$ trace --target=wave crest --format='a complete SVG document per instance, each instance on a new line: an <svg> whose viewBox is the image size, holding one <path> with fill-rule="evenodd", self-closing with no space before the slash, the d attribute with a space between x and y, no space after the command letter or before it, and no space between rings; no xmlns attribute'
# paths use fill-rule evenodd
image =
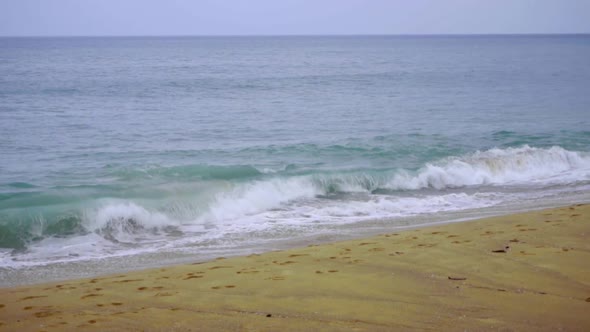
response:
<svg viewBox="0 0 590 332"><path fill-rule="evenodd" d="M172 220L162 213L149 211L143 207L133 203L117 203L106 205L91 213L87 213L85 226L88 230L99 234L110 241L127 243L136 242L135 237L142 233L151 232L156 232L160 229L174 224Z"/></svg>
<svg viewBox="0 0 590 332"><path fill-rule="evenodd" d="M275 208L283 204L296 199L307 198L311 198L320 193L306 177L299 177L287 179L274 179L245 184L237 187L228 192L217 195L214 201L210 206L209 213L204 217L219 220L235 219L243 216L255 214L264 211Z"/></svg>
<svg viewBox="0 0 590 332"><path fill-rule="evenodd" d="M316 211L320 219L339 215L348 210L365 217L394 215L398 203L395 199L408 196L441 195L450 193L431 193L429 189L440 190L473 186L464 192L472 196L474 192L491 191L481 186L515 186L515 191L535 190L550 185L590 184L590 153L569 151L560 147L540 148L523 146L518 148L492 149L461 156L450 157L426 164L417 169L373 169L320 171L316 169L304 173L280 172L245 178L202 181L195 186L189 185L181 190L162 190L146 199L134 192L122 199L102 197L76 201L77 197L47 194L40 199L38 195L26 194L22 200L31 200L25 205L37 209L39 215L23 215L8 209L0 217L0 248L23 248L43 238L76 236L94 233L112 242L125 243L137 243L155 235L164 235L188 225L223 228L229 225L270 220L277 215L300 218L309 211ZM448 204L462 206L484 204L480 202L463 203L454 200ZM493 188L504 196L513 190L506 188ZM19 202L9 198L2 204L14 207ZM367 207L356 211L359 206Z"/></svg>
<svg viewBox="0 0 590 332"><path fill-rule="evenodd" d="M386 185L387 189L402 190L415 190L425 188L441 189L480 185L496 185L527 182L558 182L565 183L587 179L590 175L590 157L579 152L572 152L559 147L553 147L546 149L524 146L519 148L495 149L475 153L469 156L448 158L437 163L427 164L414 175L407 171L402 171L394 176Z"/></svg>
<svg viewBox="0 0 590 332"><path fill-rule="evenodd" d="M466 156L446 158L426 165L417 170L370 170L315 174L286 177L280 177L239 184L230 190L218 195L209 206L209 211L203 218L207 220L236 220L243 217L275 209L287 208L287 204L297 201L296 205L301 206L307 205L306 201L317 197L349 193L379 194L381 190L391 195L391 191L428 189L443 190L470 186L495 185L565 184L590 179L590 156L580 152L568 151L558 146L546 149L524 146L519 148L495 149L477 152Z"/></svg>

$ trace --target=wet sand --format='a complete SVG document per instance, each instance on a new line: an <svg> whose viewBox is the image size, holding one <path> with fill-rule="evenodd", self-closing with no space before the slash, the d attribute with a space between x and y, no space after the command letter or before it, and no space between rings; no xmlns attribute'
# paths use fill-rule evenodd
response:
<svg viewBox="0 0 590 332"><path fill-rule="evenodd" d="M110 331L313 331L472 330L544 330L589 331L590 325L590 205L575 205L561 208L391 233L370 238L227 259L221 258L211 262L134 272L118 275L24 287L0 289L0 331L70 331L85 330Z"/></svg>

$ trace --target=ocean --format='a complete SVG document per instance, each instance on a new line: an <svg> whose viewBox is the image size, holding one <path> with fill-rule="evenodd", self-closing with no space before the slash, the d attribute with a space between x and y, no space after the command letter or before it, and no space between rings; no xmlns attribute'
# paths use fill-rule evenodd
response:
<svg viewBox="0 0 590 332"><path fill-rule="evenodd" d="M141 37L0 38L0 287L214 259L365 236L425 225L590 201L590 35L500 35L496 36Z"/></svg>

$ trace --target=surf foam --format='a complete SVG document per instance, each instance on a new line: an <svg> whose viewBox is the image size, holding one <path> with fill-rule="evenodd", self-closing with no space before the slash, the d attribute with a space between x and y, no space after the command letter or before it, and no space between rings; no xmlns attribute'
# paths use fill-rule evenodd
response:
<svg viewBox="0 0 590 332"><path fill-rule="evenodd" d="M432 188L439 189L481 185L492 185L534 183L566 183L590 179L590 156L584 153L568 151L560 147L552 147L547 149L524 146L519 148L493 149L461 157L453 157L437 162L427 164L415 174L404 170L397 174L386 184L387 188L398 190L415 190L425 188Z"/></svg>

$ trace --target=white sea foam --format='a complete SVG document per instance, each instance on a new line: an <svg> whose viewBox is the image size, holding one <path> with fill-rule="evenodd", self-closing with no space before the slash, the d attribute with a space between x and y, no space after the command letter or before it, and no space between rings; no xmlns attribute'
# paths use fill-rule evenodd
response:
<svg viewBox="0 0 590 332"><path fill-rule="evenodd" d="M295 210L311 208L321 212L317 217L384 217L441 211L447 208L452 210L457 209L492 205L498 202L496 198L485 197L481 194L434 194L417 198L401 198L396 195L370 195L375 189L406 190L415 190L431 188L439 190L465 187L469 186L473 193L478 186L529 186L533 184L566 184L573 182L590 180L590 155L569 151L559 147L544 149L525 146L520 148L493 149L460 157L455 157L428 164L416 171L397 170L386 173L363 172L318 174L285 178L279 177L236 185L229 190L218 194L214 201L210 203L208 212L200 219L219 222L228 221L236 221L246 223L254 221L249 216L267 214L275 217L280 214L289 215L296 218ZM343 200L322 200L319 196L330 195L335 193L359 193L369 195L370 199L358 201L350 197Z"/></svg>
<svg viewBox="0 0 590 332"><path fill-rule="evenodd" d="M316 195L322 193L315 188L309 178L305 177L296 177L287 179L276 179L261 181L239 185L228 192L218 194L214 201L211 205L205 219L211 218L216 221L233 220L249 215L256 214L268 210L279 207L283 204L293 200L305 198L312 198Z"/></svg>
<svg viewBox="0 0 590 332"><path fill-rule="evenodd" d="M82 217L82 225L90 233L64 238L47 238L29 245L26 253L19 254L17 259L3 256L2 263L11 266L110 257L162 250L198 250L194 248L219 248L229 241L249 241L254 243L278 230L295 237L319 225L343 225L368 220L407 217L445 212L451 212L505 205L512 201L543 199L552 192L562 192L567 184L567 192L587 190L590 178L590 156L585 153L568 151L558 147L543 149L525 146L520 148L496 149L446 159L428 164L417 170L357 171L293 176L289 177L278 174L250 181L217 181L214 189L197 186L194 203L189 201L184 190L181 201L169 204L170 197L162 204L147 204L132 200L101 200L96 207L86 210ZM165 230L171 226L181 232L182 236L167 234ZM260 239L244 237L244 234L256 234ZM390 189L382 193L376 189Z"/></svg>
<svg viewBox="0 0 590 332"><path fill-rule="evenodd" d="M197 202L202 211L177 212L185 206L188 210L196 205L189 204L175 206L175 215L193 215L194 219L181 222L170 214L129 202L112 201L86 212L84 218L86 230L98 233L111 240L122 242L133 242L137 240L137 234L173 225L178 226L182 224L197 226L208 223L214 225L230 224L234 227L253 227L264 228L264 222L269 219L293 219L294 223L308 219L312 216L325 219L336 218L358 219L383 218L489 206L499 203L498 197L476 192L477 185L513 185L524 186L533 183L565 183L590 180L590 156L556 147L544 149L525 146L520 148L493 149L460 157L455 157L428 164L416 171L397 170L386 173L334 173L287 177L278 176L249 182L225 182L207 202ZM461 188L469 185L472 193L439 193L419 194L412 197L400 197L394 194L384 195L371 194L376 189L405 190ZM338 192L350 194L344 198L334 199L321 198ZM365 194L361 199L354 198L354 193Z"/></svg>
<svg viewBox="0 0 590 332"><path fill-rule="evenodd" d="M84 227L88 230L100 234L106 238L114 241L123 242L135 242L135 235L145 231L156 230L161 227L173 225L179 223L164 214L156 211L149 211L145 208L134 203L126 202L123 203L117 202L108 204L86 212L84 218Z"/></svg>
<svg viewBox="0 0 590 332"><path fill-rule="evenodd" d="M548 149L534 148L526 146L519 148L495 149L475 153L467 156L450 158L434 163L429 163L416 173L402 171L394 176L386 185L387 188L398 190L414 190L424 188L433 188L438 189L480 185L494 185L532 183L550 183L563 184L590 179L590 155L577 152L568 151L560 147L553 147Z"/></svg>
<svg viewBox="0 0 590 332"><path fill-rule="evenodd" d="M283 226L290 225L294 227L312 225L345 224L367 220L388 219L392 218L416 216L416 215L472 209L492 206L508 199L508 195L498 195L494 193L476 194L454 193L442 195L423 195L415 197L399 197L384 195L372 195L363 200L339 200L327 199L310 202L306 204L291 204L288 209L280 210L266 211L256 216L250 216L249 219L265 220L279 223Z"/></svg>

